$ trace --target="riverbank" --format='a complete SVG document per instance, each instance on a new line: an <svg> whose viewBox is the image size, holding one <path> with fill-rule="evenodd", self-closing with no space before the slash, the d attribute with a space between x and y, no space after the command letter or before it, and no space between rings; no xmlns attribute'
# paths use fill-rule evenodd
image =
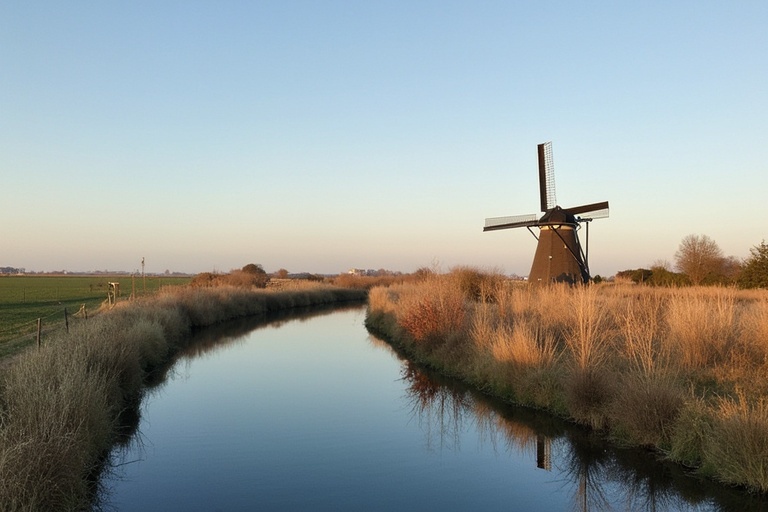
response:
<svg viewBox="0 0 768 512"><path fill-rule="evenodd" d="M150 298L121 304L110 311L73 326L69 333L58 334L47 340L40 349L29 349L3 370L0 388L0 502L4 511L75 510L87 508L93 492L93 478L120 429L120 414L139 402L146 379L159 367L186 346L193 330L243 317L268 316L272 313L300 307L365 300L366 291L318 286L310 289L286 291L251 290L231 287L170 289Z"/></svg>
<svg viewBox="0 0 768 512"><path fill-rule="evenodd" d="M718 288L661 289L638 286L604 286L535 288L508 282L504 278L461 268L449 274L433 276L420 282L371 289L366 326L414 359L506 401L540 409L603 432L614 444L646 446L665 458L697 470L698 474L760 493L768 493L768 293Z"/></svg>

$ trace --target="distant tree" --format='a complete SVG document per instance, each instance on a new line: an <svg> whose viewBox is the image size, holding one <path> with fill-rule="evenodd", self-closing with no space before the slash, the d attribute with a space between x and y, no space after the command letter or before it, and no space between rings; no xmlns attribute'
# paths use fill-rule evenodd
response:
<svg viewBox="0 0 768 512"><path fill-rule="evenodd" d="M721 262L721 267L720 272L721 276L720 282L723 284L733 284L738 280L743 268L743 263L737 258L733 256L723 258Z"/></svg>
<svg viewBox="0 0 768 512"><path fill-rule="evenodd" d="M261 288L265 288L270 279L268 275L261 265L251 263L244 266L241 270L242 273L248 276L248 280L250 285Z"/></svg>
<svg viewBox="0 0 768 512"><path fill-rule="evenodd" d="M751 256L746 259L737 281L738 285L743 288L768 288L768 246L764 240L759 245L750 249Z"/></svg>
<svg viewBox="0 0 768 512"><path fill-rule="evenodd" d="M650 270L651 274L647 281L649 285L658 286L684 286L688 281L686 276L682 274L673 272L670 267L667 261L655 261Z"/></svg>
<svg viewBox="0 0 768 512"><path fill-rule="evenodd" d="M650 279L652 275L652 271L648 269L641 268L637 269L630 269L617 272L616 277L619 278L628 279L638 284L645 283Z"/></svg>
<svg viewBox="0 0 768 512"><path fill-rule="evenodd" d="M284 268L282 268L277 271L275 275L277 278L284 279L288 278L289 272Z"/></svg>
<svg viewBox="0 0 768 512"><path fill-rule="evenodd" d="M427 267L421 267L413 273L414 277L420 280L430 278L436 274L435 270Z"/></svg>
<svg viewBox="0 0 768 512"><path fill-rule="evenodd" d="M677 270L686 275L693 285L702 285L705 281L716 282L722 274L723 262L724 258L722 251L714 240L705 235L692 235L684 237L675 255L675 265Z"/></svg>
<svg viewBox="0 0 768 512"><path fill-rule="evenodd" d="M262 266L259 264L248 263L250 264L245 265L241 270L246 273L251 274L261 275L266 273Z"/></svg>

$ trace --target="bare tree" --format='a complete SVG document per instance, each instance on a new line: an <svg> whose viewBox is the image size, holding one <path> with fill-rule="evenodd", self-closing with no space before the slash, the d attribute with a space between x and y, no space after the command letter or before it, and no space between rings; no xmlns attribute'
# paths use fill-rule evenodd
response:
<svg viewBox="0 0 768 512"><path fill-rule="evenodd" d="M693 285L701 285L707 277L718 276L722 273L724 258L723 253L715 241L704 235L695 235L691 234L683 238L675 255L675 261L676 269L687 276Z"/></svg>

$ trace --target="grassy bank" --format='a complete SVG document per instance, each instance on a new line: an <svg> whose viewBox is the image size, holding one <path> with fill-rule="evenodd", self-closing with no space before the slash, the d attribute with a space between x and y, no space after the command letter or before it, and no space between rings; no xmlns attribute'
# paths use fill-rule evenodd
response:
<svg viewBox="0 0 768 512"><path fill-rule="evenodd" d="M41 318L43 333L49 333L54 330L64 329L65 320L64 309L71 316L81 311L80 316L84 318L86 312L91 315L107 300L108 282L120 282L121 294L117 301L127 301L132 294L137 297L152 295L167 287L186 285L191 281L191 277L167 276L147 276L143 279L139 276L113 275L88 276L76 275L14 275L0 277L0 357L14 353L33 343L36 337L37 319Z"/></svg>
<svg viewBox="0 0 768 512"><path fill-rule="evenodd" d="M231 288L185 288L165 290L150 298L122 304L107 313L77 324L71 330L48 338L42 348L28 350L4 370L0 380L0 502L3 511L72 510L87 508L92 494L92 479L120 428L121 413L135 405L140 399L144 382L152 372L185 346L192 330L247 316L267 316L271 313L292 308L364 299L366 292L327 287L277 292Z"/></svg>
<svg viewBox="0 0 768 512"><path fill-rule="evenodd" d="M695 468L703 475L763 493L768 492L768 294L764 291L739 291L721 288L662 289L637 286L613 286L534 288L512 284L501 277L460 268L448 274L432 276L419 282L373 289L369 296L368 329L381 335L419 361L505 400L541 409L605 432L617 444L649 446L673 461Z"/></svg>

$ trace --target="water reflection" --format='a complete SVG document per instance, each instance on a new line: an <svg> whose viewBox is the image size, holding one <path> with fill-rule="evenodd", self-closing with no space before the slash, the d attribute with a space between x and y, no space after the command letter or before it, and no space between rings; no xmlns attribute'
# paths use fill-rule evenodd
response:
<svg viewBox="0 0 768 512"><path fill-rule="evenodd" d="M136 433L138 409L132 426L132 447L115 451L112 463L129 463L106 486L104 509L137 510L359 510L380 511L421 509L424 502L433 510L643 510L764 510L759 499L693 479L676 466L660 464L646 451L609 449L599 436L537 411L510 407L413 364L376 338L368 337L376 349L364 345L363 309L358 306L338 315L339 308L306 311L304 315L279 317L277 322L252 319L224 324L198 333L186 352L153 375L151 398L142 407L148 454L141 448L142 432Z"/></svg>
<svg viewBox="0 0 768 512"><path fill-rule="evenodd" d="M214 352L245 343L253 332L260 329L278 329L286 324L295 322L302 323L321 317L348 311L361 311L360 303L350 302L349 305L330 304L296 308L271 312L266 316L246 317L203 328L195 332L185 341L186 347L162 365L156 368L146 377L144 388L144 396L123 410L118 421L118 431L111 456L102 461L102 465L94 472L94 491L92 501L92 511L114 510L111 485L123 479L125 467L145 459L148 444L140 428L142 417L142 399L149 394L158 392L191 361L204 357ZM129 459L124 457L130 453Z"/></svg>
<svg viewBox="0 0 768 512"><path fill-rule="evenodd" d="M644 450L611 448L596 434L536 411L514 407L480 394L438 374L404 359L401 374L407 385L406 396L412 416L422 428L429 448L435 450L460 449L461 434L471 426L477 431L481 442L491 444L496 451L508 450L527 455L535 468L548 472L572 493L572 509L579 511L638 510L658 511L665 510L696 511L700 510L739 511L768 509L762 498L694 478L675 465L666 464Z"/></svg>

